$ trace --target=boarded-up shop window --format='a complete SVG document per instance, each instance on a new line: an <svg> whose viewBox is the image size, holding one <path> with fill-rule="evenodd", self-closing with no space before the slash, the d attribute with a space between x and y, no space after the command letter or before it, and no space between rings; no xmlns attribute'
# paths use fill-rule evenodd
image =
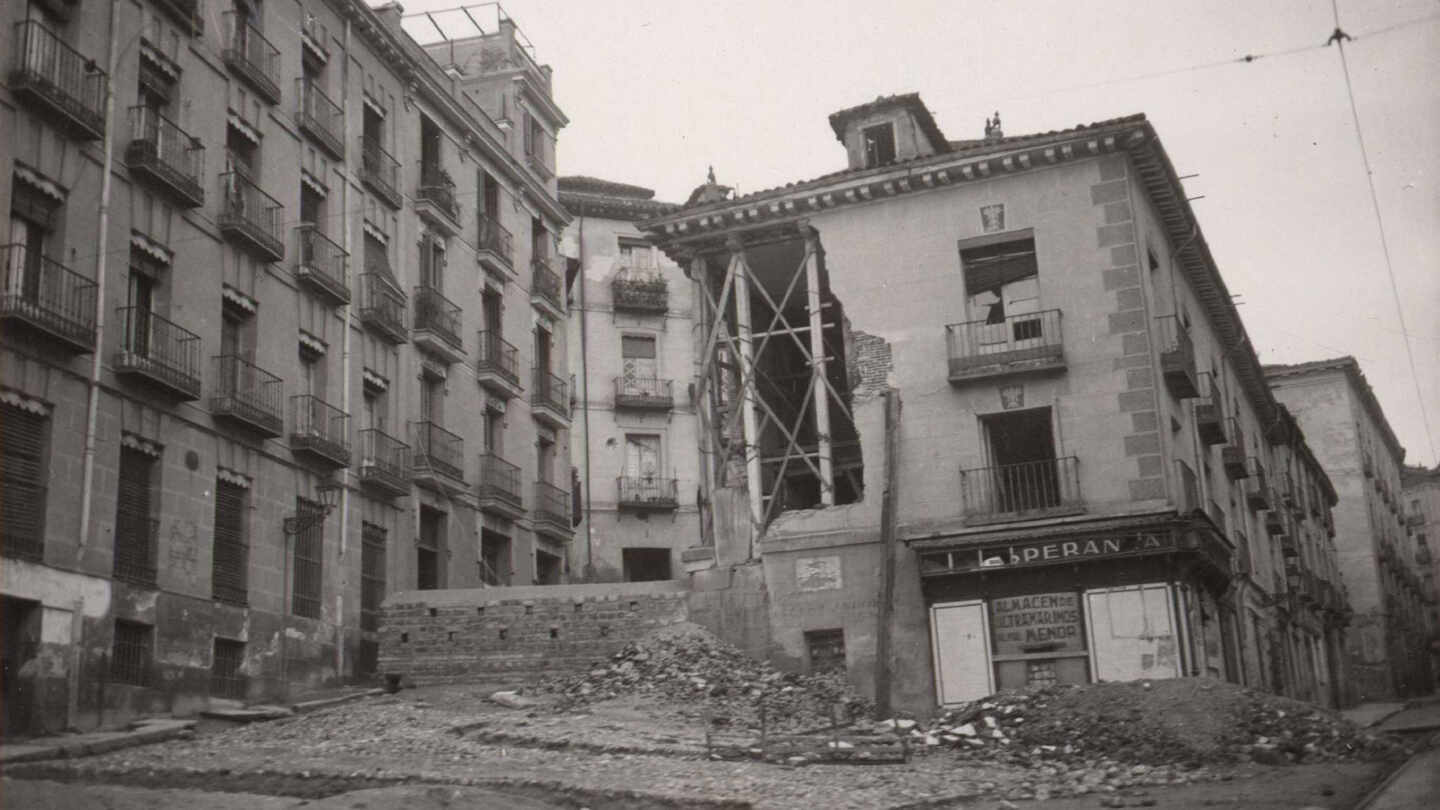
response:
<svg viewBox="0 0 1440 810"><path fill-rule="evenodd" d="M806 631L804 635L809 663L809 672L814 673L838 670L844 670L846 663L844 633L843 629L825 629L821 630Z"/></svg>

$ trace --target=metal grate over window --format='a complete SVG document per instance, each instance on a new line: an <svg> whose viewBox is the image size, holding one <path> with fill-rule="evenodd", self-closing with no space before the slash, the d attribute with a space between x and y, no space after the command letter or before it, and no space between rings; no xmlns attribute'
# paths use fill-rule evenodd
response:
<svg viewBox="0 0 1440 810"><path fill-rule="evenodd" d="M121 620L115 620L110 671L112 681L137 686L147 686L152 652L152 628L148 625Z"/></svg>
<svg viewBox="0 0 1440 810"><path fill-rule="evenodd" d="M380 606L385 594L386 582L386 557L387 531L384 527L364 521L362 525L361 574L361 599L360 612L361 628L364 632L377 630Z"/></svg>
<svg viewBox="0 0 1440 810"><path fill-rule="evenodd" d="M216 638L214 641L211 680L211 692L212 696L241 700L245 699L247 690L246 678L242 671L245 647L245 642L235 640Z"/></svg>
<svg viewBox="0 0 1440 810"><path fill-rule="evenodd" d="M248 546L247 516L248 512L248 491L245 487L217 479L216 483L214 544L212 566L212 595L216 600L244 606L247 602Z"/></svg>
<svg viewBox="0 0 1440 810"><path fill-rule="evenodd" d="M302 498L297 498L297 516L313 525L297 535L294 540L293 563L293 582L291 611L294 615L319 619L321 611L324 521L322 517L310 517L324 510L319 503Z"/></svg>

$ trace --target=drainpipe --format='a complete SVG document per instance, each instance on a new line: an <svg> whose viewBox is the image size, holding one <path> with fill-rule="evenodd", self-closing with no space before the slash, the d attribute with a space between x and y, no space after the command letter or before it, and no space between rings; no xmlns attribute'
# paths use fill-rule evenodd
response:
<svg viewBox="0 0 1440 810"><path fill-rule="evenodd" d="M579 279L580 293L579 297L580 317L581 378L582 394L580 398L583 426L585 437L583 456L584 470L584 510L586 561L583 575L586 582L594 581L592 517L591 498L591 465L590 446L593 438L590 431L588 400L589 387L588 374L588 321L586 303L586 274L584 230L585 216L579 216L578 238L578 251L580 260Z"/></svg>
<svg viewBox="0 0 1440 810"><path fill-rule="evenodd" d="M350 495L348 467L340 469L339 475L342 486L340 496L340 538L339 547L341 583L336 600L337 627L336 662L336 677L344 680L345 640L344 596L348 589L348 568L345 563L349 531L349 507ZM348 302L342 309L342 410L348 415L352 414L351 368L352 334L352 307ZM341 108L348 111L351 21L347 18L345 22L343 41L344 58L341 75ZM348 257L352 253L352 219L348 206L351 187L347 182L342 197L342 243ZM344 148L347 171L353 171L353 116L347 115L345 119Z"/></svg>
<svg viewBox="0 0 1440 810"><path fill-rule="evenodd" d="M86 428L83 449L83 479L79 543L83 548L87 543L91 526L91 513L94 485L94 465L96 453L99 389L104 340L107 252L106 248L112 180L114 129L114 76L118 53L118 1L110 0L110 35L107 58L107 89L105 103L105 132L103 142L102 184L98 210L98 247L96 265L96 303L95 308L96 348L92 355L88 392Z"/></svg>

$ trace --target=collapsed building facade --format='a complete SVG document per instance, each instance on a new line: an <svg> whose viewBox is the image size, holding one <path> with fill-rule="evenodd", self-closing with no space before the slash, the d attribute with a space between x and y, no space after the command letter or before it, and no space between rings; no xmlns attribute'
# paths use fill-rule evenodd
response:
<svg viewBox="0 0 1440 810"><path fill-rule="evenodd" d="M1334 492L1293 422L1278 408L1178 178L1149 121L1135 116L1034 136L1005 137L997 115L980 139L949 142L916 94L883 98L830 116L849 167L817 179L737 197L711 177L682 208L640 224L693 284L701 536L685 558L707 567L691 577L696 593L725 593L709 622L742 645L800 669L837 663L884 704L921 710L1026 685L1181 676L1214 676L1332 704L1347 701L1342 655L1346 607L1332 542Z"/></svg>

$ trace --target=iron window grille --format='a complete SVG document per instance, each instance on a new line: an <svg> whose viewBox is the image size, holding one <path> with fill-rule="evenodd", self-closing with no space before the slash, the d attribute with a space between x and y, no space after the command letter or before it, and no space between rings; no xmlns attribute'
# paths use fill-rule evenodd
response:
<svg viewBox="0 0 1440 810"><path fill-rule="evenodd" d="M248 536L246 523L248 492L244 487L217 479L216 484L214 543L212 561L212 595L215 600L244 606L247 602Z"/></svg>
<svg viewBox="0 0 1440 810"><path fill-rule="evenodd" d="M386 558L387 530L381 526L366 522L362 526L361 573L361 594L360 619L362 631L377 631L381 604L385 595L386 581Z"/></svg>
<svg viewBox="0 0 1440 810"><path fill-rule="evenodd" d="M293 554L293 579L291 613L298 616L317 619L321 616L324 522L324 507L317 502L297 497L296 513L308 527L295 535Z"/></svg>
<svg viewBox="0 0 1440 810"><path fill-rule="evenodd" d="M149 686L149 673L152 654L152 628L148 625L121 620L115 620L110 667L111 681L137 686Z"/></svg>
<svg viewBox="0 0 1440 810"><path fill-rule="evenodd" d="M216 638L213 644L213 659L211 675L211 695L219 697L240 700L245 699L247 691L247 680L242 671L246 643L240 641Z"/></svg>

